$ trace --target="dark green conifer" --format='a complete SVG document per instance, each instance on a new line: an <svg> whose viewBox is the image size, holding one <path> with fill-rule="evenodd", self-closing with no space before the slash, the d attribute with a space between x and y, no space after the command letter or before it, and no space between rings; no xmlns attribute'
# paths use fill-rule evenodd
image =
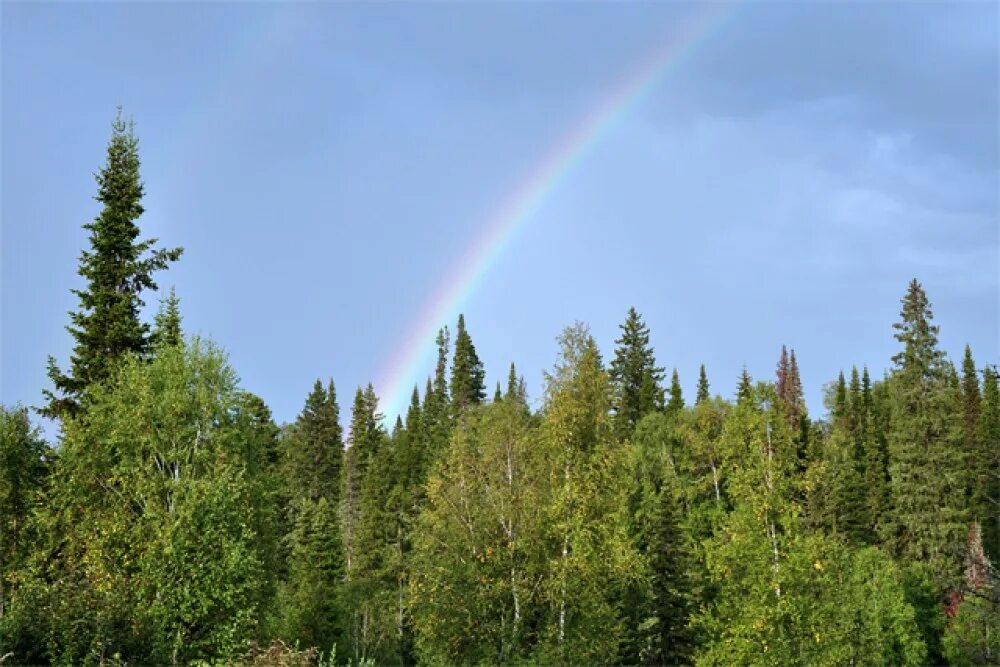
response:
<svg viewBox="0 0 1000 667"><path fill-rule="evenodd" d="M452 398L452 407L455 415L459 415L468 406L480 404L486 398L485 383L485 372L465 325L464 315L460 314L458 319L450 385Z"/></svg>
<svg viewBox="0 0 1000 667"><path fill-rule="evenodd" d="M139 312L144 303L141 297L143 290L156 290L153 274L179 258L182 249L154 249L157 239L138 240L140 230L135 221L143 214L142 198L144 190L139 171L138 143L132 121L126 121L119 108L108 147L106 164L96 176L98 187L97 200L104 206L93 222L83 225L90 233L90 249L81 253L78 272L87 284L83 290L71 290L80 300L79 310L70 313L72 324L66 328L75 340L69 371L64 373L50 356L48 370L53 389L44 391L48 404L42 409L45 415L59 418L73 414L79 409L81 396L87 387L108 377L115 362L127 353L145 354L149 346L148 325L140 321Z"/></svg>
<svg viewBox="0 0 1000 667"><path fill-rule="evenodd" d="M665 410L668 415L675 415L680 413L685 406L678 372L675 368L672 373L671 383L669 391L669 398Z"/></svg>
<svg viewBox="0 0 1000 667"><path fill-rule="evenodd" d="M161 299L160 306L154 320L154 324L149 341L153 347L164 345L169 346L179 345L184 341L181 326L181 317L179 307L180 301L172 287L169 294L165 299Z"/></svg>
<svg viewBox="0 0 1000 667"><path fill-rule="evenodd" d="M896 550L906 561L928 563L940 586L955 584L960 570L960 550L965 538L969 518L965 485L967 461L962 441L961 417L955 411L954 394L944 353L938 347L938 327L932 324L932 312L924 289L913 279L902 302L901 321L893 325L903 349L893 357L895 368L891 379L892 419L889 446L893 511L889 537Z"/></svg>
<svg viewBox="0 0 1000 667"><path fill-rule="evenodd" d="M654 351L649 342L649 330L634 307L629 309L626 320L620 327L622 336L615 341L617 347L609 371L614 388L615 430L620 437L628 435L643 416L663 407L663 391L660 383L664 377L662 368L656 366Z"/></svg>
<svg viewBox="0 0 1000 667"><path fill-rule="evenodd" d="M753 381L746 367L744 366L741 373L737 394L737 403L742 405L753 400Z"/></svg>
<svg viewBox="0 0 1000 667"><path fill-rule="evenodd" d="M1000 387L998 387L998 374L995 367L986 366L983 373L982 399L978 435L983 451L983 458L988 469L986 494L990 509L988 517L983 521L983 540L988 554L994 564L1000 562Z"/></svg>
<svg viewBox="0 0 1000 667"><path fill-rule="evenodd" d="M710 388L704 364L700 365L696 400L696 404L700 404L710 398Z"/></svg>

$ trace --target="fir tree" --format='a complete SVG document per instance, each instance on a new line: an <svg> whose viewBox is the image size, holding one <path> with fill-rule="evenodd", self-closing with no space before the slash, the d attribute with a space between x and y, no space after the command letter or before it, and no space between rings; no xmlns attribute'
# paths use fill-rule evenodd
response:
<svg viewBox="0 0 1000 667"><path fill-rule="evenodd" d="M961 412L963 423L963 436L966 456L969 463L967 470L969 474L968 487L969 500L972 519L981 524L987 523L990 514L989 491L989 481L991 470L991 460L996 457L981 443L979 429L982 407L982 399L978 375L970 347L966 344L962 367L961 390Z"/></svg>
<svg viewBox="0 0 1000 667"><path fill-rule="evenodd" d="M699 377L697 389L696 404L700 404L710 398L710 388L704 364L700 364Z"/></svg>
<svg viewBox="0 0 1000 667"><path fill-rule="evenodd" d="M895 336L904 348L892 358L896 365L892 377L892 426L890 438L890 469L893 509L890 538L897 551L908 561L928 562L939 586L953 584L958 572L958 550L963 541L968 518L965 487L967 462L962 444L961 420L954 410L953 393L948 380L948 365L937 343L938 326L932 324L932 312L924 290L914 279L902 301L901 321L893 325L897 332Z"/></svg>
<svg viewBox="0 0 1000 667"><path fill-rule="evenodd" d="M979 426L979 438L988 470L986 494L990 509L990 514L983 522L983 539L987 552L994 562L1000 562L1000 390L997 369L987 365L983 372L983 387Z"/></svg>
<svg viewBox="0 0 1000 667"><path fill-rule="evenodd" d="M660 384L664 377L662 368L656 366L654 351L649 344L649 330L634 307L629 309L626 320L621 326L621 337L615 340L617 346L615 356L610 365L610 374L614 389L615 430L620 437L628 435L643 416L663 406L663 391Z"/></svg>
<svg viewBox="0 0 1000 667"><path fill-rule="evenodd" d="M454 413L458 415L469 406L479 404L486 398L485 385L485 372L465 325L464 315L460 314L458 319L451 377L452 406Z"/></svg>
<svg viewBox="0 0 1000 667"><path fill-rule="evenodd" d="M72 324L66 328L76 340L69 369L65 374L50 356L47 372L54 388L44 392L48 403L43 409L43 415L60 418L77 413L85 388L107 378L117 360L129 353L143 354L149 347L148 325L140 321L139 312L144 303L141 297L143 290L156 290L153 274L179 258L182 249L154 249L157 239L137 240L140 233L136 221L144 211L141 201L144 191L139 172L138 141L134 133L134 124L124 119L119 108L108 147L106 164L97 175L98 191L96 198L104 207L93 222L83 225L90 233L90 250L82 251L78 272L87 284L83 290L71 290L79 299L79 310L70 313Z"/></svg>
<svg viewBox="0 0 1000 667"><path fill-rule="evenodd" d="M861 386L860 411L864 433L862 444L862 479L867 498L867 506L869 539L874 541L884 523L889 505L888 468L886 445L884 435L879 431L871 380L867 365L862 370Z"/></svg>
<svg viewBox="0 0 1000 667"><path fill-rule="evenodd" d="M737 392L737 403L742 404L752 400L753 394L753 381L745 365L742 370Z"/></svg>
<svg viewBox="0 0 1000 667"><path fill-rule="evenodd" d="M181 345L183 338L181 327L181 317L179 307L180 300L176 295L174 288L171 288L169 295L161 301L160 306L154 320L154 324L149 341L153 347L162 346L172 346Z"/></svg>
<svg viewBox="0 0 1000 667"><path fill-rule="evenodd" d="M506 393L504 397L507 400L514 400L521 404L526 409L528 408L526 384L523 377L519 376L514 363L512 362L509 369Z"/></svg>
<svg viewBox="0 0 1000 667"><path fill-rule="evenodd" d="M669 397L665 410L668 415L675 415L680 413L683 409L685 404L683 399L682 390L680 385L678 372L675 368L672 373L671 383L669 391Z"/></svg>
<svg viewBox="0 0 1000 667"><path fill-rule="evenodd" d="M332 507L339 503L342 482L344 450L341 426L339 420L339 411L334 384L331 379L326 389L317 378L301 413L292 427L290 435L283 443L283 456L286 483L293 494L301 495L314 502L325 497Z"/></svg>

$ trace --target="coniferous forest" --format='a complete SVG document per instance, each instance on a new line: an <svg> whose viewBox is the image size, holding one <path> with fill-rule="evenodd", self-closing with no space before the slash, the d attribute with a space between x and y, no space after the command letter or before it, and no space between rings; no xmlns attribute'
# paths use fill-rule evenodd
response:
<svg viewBox="0 0 1000 667"><path fill-rule="evenodd" d="M182 299L157 285L183 253L141 233L143 187L133 125L118 116L96 181L100 215L87 225L89 244L80 254L78 304L67 325L75 344L68 364L49 359L50 388L39 411L59 425L57 441L45 442L29 407L4 406L0 418L0 660L7 664L254 664L853 665L1000 664L1000 498L1000 396L996 366L965 348L963 359L950 359L940 347L931 299L917 279L900 287L899 317L883 326L898 348L883 368L847 367L827 387L824 416L807 411L796 352L775 340L775 373L767 377L715 377L702 365L695 396L684 396L678 374L658 364L642 314L627 307L614 350L601 351L584 323L571 324L559 336L542 397L530 397L514 363L505 386L488 387L468 322L441 323L436 367L400 419L385 423L373 387L337 387L330 377L317 378L293 424L277 425L263 399L242 389L220 343L184 334ZM140 318L144 300L165 293L152 323Z"/></svg>

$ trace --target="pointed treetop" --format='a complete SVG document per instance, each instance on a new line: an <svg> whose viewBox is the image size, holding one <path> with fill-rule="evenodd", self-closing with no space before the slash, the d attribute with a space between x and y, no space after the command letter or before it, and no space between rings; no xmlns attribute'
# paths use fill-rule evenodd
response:
<svg viewBox="0 0 1000 667"><path fill-rule="evenodd" d="M670 397L666 407L667 414L676 414L683 410L685 404L683 399L681 386L679 380L679 375L677 370L673 369L669 393Z"/></svg>
<svg viewBox="0 0 1000 667"><path fill-rule="evenodd" d="M939 327L932 324L933 314L926 294L919 282L914 278L910 283L906 294L902 300L902 307L900 313L901 321L893 324L893 328L898 332L893 336L903 345L903 349L892 358L897 368L905 373L913 373L920 376L926 376L941 369L945 354L937 348Z"/></svg>
<svg viewBox="0 0 1000 667"><path fill-rule="evenodd" d="M610 365L609 372L614 388L615 427L620 436L627 435L644 415L663 408L663 391L661 383L664 378L663 368L657 366L653 348L649 345L650 337L649 329L635 308L631 307L623 324L619 325L621 336L615 340L616 346L615 355Z"/></svg>
<svg viewBox="0 0 1000 667"><path fill-rule="evenodd" d="M464 316L460 314L458 320L452 366L451 383L452 404L456 415L461 413L467 406L479 404L486 398L485 383L485 370L465 325Z"/></svg>
<svg viewBox="0 0 1000 667"><path fill-rule="evenodd" d="M496 383L495 391L493 399L493 402L496 403L502 402L503 396L501 390L501 386L499 380Z"/></svg>
<svg viewBox="0 0 1000 667"><path fill-rule="evenodd" d="M154 320L154 324L150 339L153 346L173 346L180 345L183 341L181 326L181 317L179 307L180 300L176 295L175 290L172 286L168 296L160 300L160 305Z"/></svg>
<svg viewBox="0 0 1000 667"><path fill-rule="evenodd" d="M181 257L182 249L155 249L156 239L139 240L141 231L136 222L144 211L141 201L145 191L140 176L138 144L132 121L126 121L119 107L107 149L105 166L96 174L98 188L97 201L103 205L98 217L83 226L89 231L90 248L81 252L78 273L86 282L85 288L71 291L79 298L79 310L70 313L71 323L67 328L75 341L68 372L64 373L50 357L48 373L54 389L43 391L49 404L41 410L46 416L59 418L76 413L80 406L79 402L86 388L107 378L118 360L128 353L143 354L149 349L149 327L138 318L143 305L142 291L157 289L153 275Z"/></svg>
<svg viewBox="0 0 1000 667"><path fill-rule="evenodd" d="M509 369L505 399L513 399L521 403L527 408L527 395L526 384L523 378L517 374L515 364L512 362Z"/></svg>
<svg viewBox="0 0 1000 667"><path fill-rule="evenodd" d="M752 379L745 365L742 370L737 393L737 403L742 404L752 399L753 393L753 388Z"/></svg>
<svg viewBox="0 0 1000 667"><path fill-rule="evenodd" d="M788 389L791 369L787 347L782 345L776 374L777 378L775 390L776 389L777 396L788 403Z"/></svg>
<svg viewBox="0 0 1000 667"><path fill-rule="evenodd" d="M704 364L700 365L696 400L696 404L699 404L710 399L710 388Z"/></svg>

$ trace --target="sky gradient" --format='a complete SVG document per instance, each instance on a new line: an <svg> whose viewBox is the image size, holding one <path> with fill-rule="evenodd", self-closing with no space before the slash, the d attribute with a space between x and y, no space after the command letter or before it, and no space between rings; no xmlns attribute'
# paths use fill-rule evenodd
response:
<svg viewBox="0 0 1000 667"><path fill-rule="evenodd" d="M86 223L97 213L93 173L101 166L116 104L136 119L146 192L143 230L186 253L158 282L178 289L186 332L207 335L226 349L246 388L264 397L280 422L295 418L315 377L334 378L344 407L356 385L373 382L416 325L431 294L463 258L488 218L573 126L605 100L616 85L704 7L680 4L69 4L2 4L1 172L0 401L39 405L48 353L65 363L73 341L65 331ZM980 363L1000 361L998 10L994 3L742 4L575 163L493 261L461 306L492 385L516 361L536 399L560 329L576 320L588 321L607 359L629 305L645 315L660 364L678 370L689 397L703 362L714 391L730 397L744 363L754 377L771 379L782 343L796 349L811 410L821 413L822 385L853 364L866 364L879 376L896 348L891 329L908 279L920 278L932 300L944 347L954 358L968 341Z"/></svg>

